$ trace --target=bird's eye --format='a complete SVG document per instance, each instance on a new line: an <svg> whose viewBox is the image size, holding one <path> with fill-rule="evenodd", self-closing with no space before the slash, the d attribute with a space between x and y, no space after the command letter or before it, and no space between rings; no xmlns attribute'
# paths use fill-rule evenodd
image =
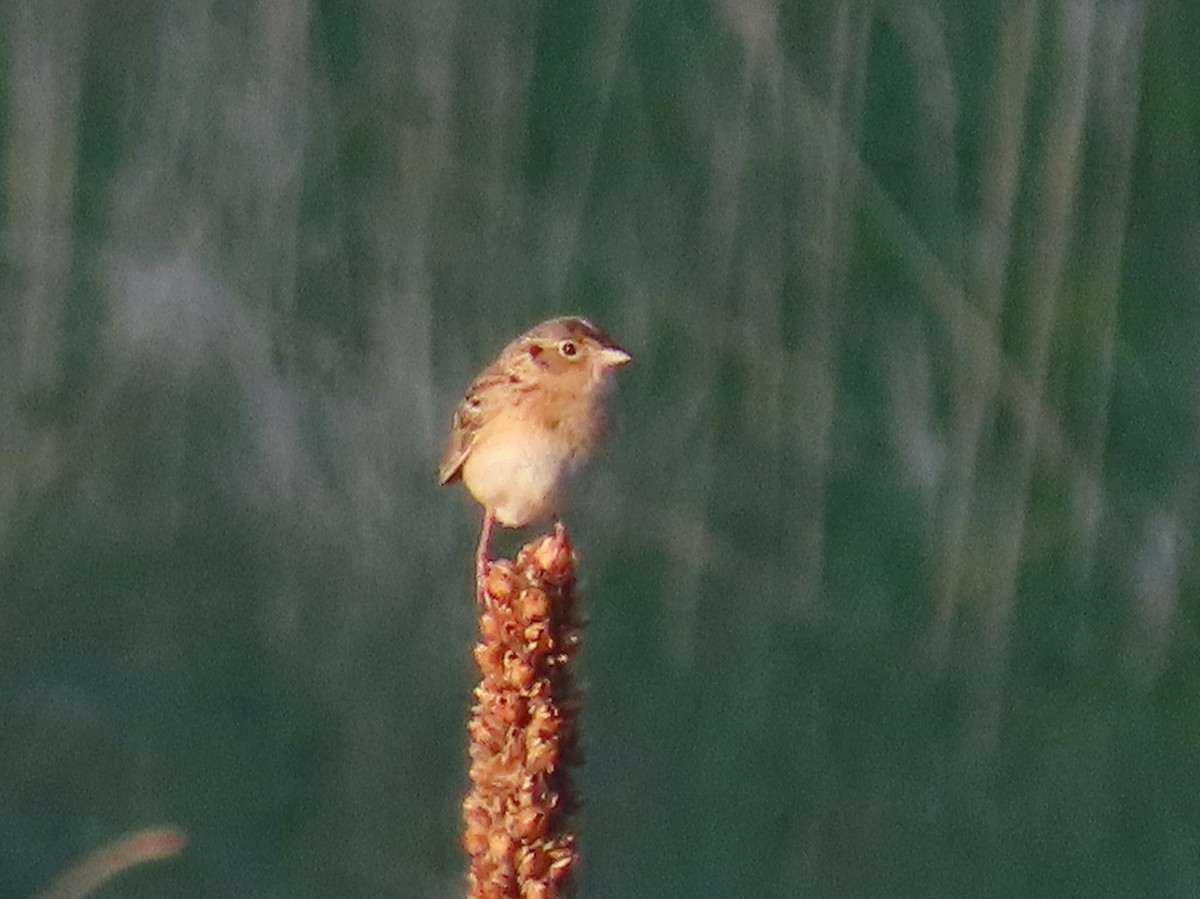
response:
<svg viewBox="0 0 1200 899"><path fill-rule="evenodd" d="M575 357L578 352L578 347L576 343L567 339L561 343L559 348L561 353L564 357L571 358Z"/></svg>

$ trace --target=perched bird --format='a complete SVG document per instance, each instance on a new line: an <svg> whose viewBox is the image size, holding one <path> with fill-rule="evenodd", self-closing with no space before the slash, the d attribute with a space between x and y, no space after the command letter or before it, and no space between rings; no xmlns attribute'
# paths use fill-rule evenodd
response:
<svg viewBox="0 0 1200 899"><path fill-rule="evenodd" d="M440 485L461 478L469 492L484 508L484 518L476 556L476 586L482 596L490 536L495 522L517 528L543 518L557 516L559 496L565 480L586 461L606 429L608 395L613 371L632 357L585 318L570 316L545 321L516 338L471 382L457 408L438 472Z"/></svg>

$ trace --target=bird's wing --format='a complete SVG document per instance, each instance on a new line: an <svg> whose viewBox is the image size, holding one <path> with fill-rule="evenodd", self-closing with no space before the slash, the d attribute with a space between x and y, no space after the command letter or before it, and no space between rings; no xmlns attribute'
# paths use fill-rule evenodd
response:
<svg viewBox="0 0 1200 899"><path fill-rule="evenodd" d="M438 476L439 484L448 484L460 475L462 466L470 452L481 425L489 418L491 408L499 399L496 388L511 377L501 369L489 366L470 385L454 413L452 427L440 461Z"/></svg>
<svg viewBox="0 0 1200 899"><path fill-rule="evenodd" d="M471 419L478 417L476 412L470 408L465 398L455 411L451 430L441 458L438 473L439 484L444 485L457 478L468 455L473 441L476 428L471 425Z"/></svg>

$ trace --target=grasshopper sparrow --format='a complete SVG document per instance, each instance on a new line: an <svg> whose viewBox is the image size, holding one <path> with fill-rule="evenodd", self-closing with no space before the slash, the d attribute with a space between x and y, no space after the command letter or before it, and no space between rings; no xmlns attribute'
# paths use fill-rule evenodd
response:
<svg viewBox="0 0 1200 899"><path fill-rule="evenodd" d="M485 511L476 557L476 585L482 596L490 535L495 522L514 528L557 514L557 502L565 479L586 461L606 428L606 396L613 371L630 360L630 355L583 317L562 317L543 322L513 340L471 383L456 410L437 476L441 485L459 478Z"/></svg>

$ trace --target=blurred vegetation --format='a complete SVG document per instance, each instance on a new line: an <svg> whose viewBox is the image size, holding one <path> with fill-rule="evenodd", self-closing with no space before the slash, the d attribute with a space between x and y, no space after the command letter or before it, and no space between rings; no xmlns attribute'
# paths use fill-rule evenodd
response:
<svg viewBox="0 0 1200 899"><path fill-rule="evenodd" d="M458 838L473 615L469 582L476 510L431 475L452 407L471 373L517 331L554 312L588 313L635 354L623 381L624 433L568 512L585 573L585 896L1193 896L1200 893L1200 579L1196 546L1200 370L1200 6L1184 0L974 4L741 0L523 4L134 0L4 0L0 5L0 843L0 897L30 897L73 859L127 831L171 823L190 836L180 859L122 875L105 896L461 896Z"/></svg>

